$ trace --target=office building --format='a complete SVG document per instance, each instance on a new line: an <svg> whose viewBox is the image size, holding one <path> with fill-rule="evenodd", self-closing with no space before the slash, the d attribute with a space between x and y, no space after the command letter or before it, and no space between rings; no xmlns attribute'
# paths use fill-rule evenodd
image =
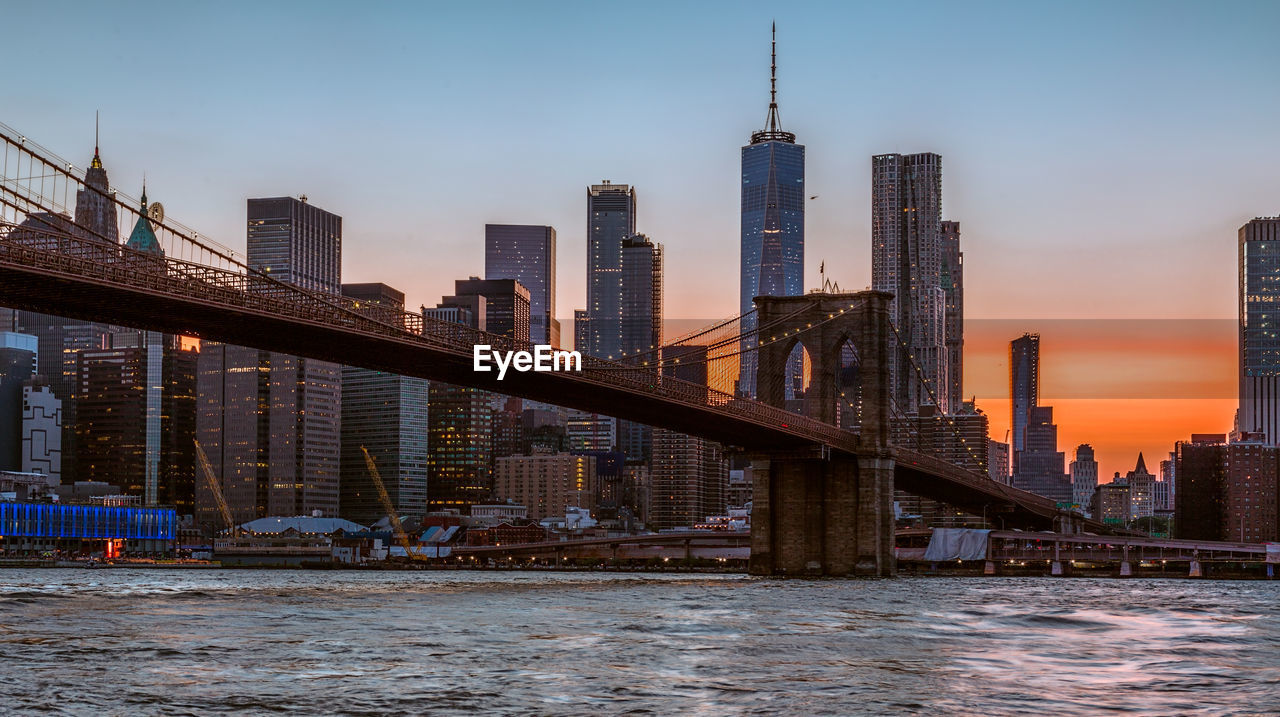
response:
<svg viewBox="0 0 1280 717"><path fill-rule="evenodd" d="M1280 542L1280 516L1277 511L1277 498L1280 493L1280 446L1274 445L1269 437L1257 434L1232 443L1228 447L1228 463L1224 477L1221 504L1223 510L1220 540L1254 543Z"/></svg>
<svg viewBox="0 0 1280 717"><path fill-rule="evenodd" d="M903 416L901 420L892 422L892 441L894 445L907 447L979 473L987 473L989 469L988 437L989 421L985 414L970 400L961 403L958 413L944 414L935 406L927 404L920 406L917 412Z"/></svg>
<svg viewBox="0 0 1280 717"><path fill-rule="evenodd" d="M581 352L603 358L617 358L621 353L623 306L623 273L622 262L624 241L636 233L636 191L626 184L615 185L606 179L602 184L592 185L587 189L587 321L583 329L586 344L574 347Z"/></svg>
<svg viewBox="0 0 1280 717"><path fill-rule="evenodd" d="M1130 487L1125 480L1117 474L1110 483L1100 484L1094 493L1090 507L1090 512L1093 518L1107 524L1122 526L1127 525L1131 519L1131 506Z"/></svg>
<svg viewBox="0 0 1280 717"><path fill-rule="evenodd" d="M536 344L547 344L560 347L560 324L556 317L556 230L551 226L527 225L485 224L485 279L511 279L517 281L528 290L530 306L530 341Z"/></svg>
<svg viewBox="0 0 1280 717"><path fill-rule="evenodd" d="M654 242L641 233L624 238L622 253L622 314L619 358L624 361L657 358L657 353L648 353L656 350L662 345L663 305L663 245ZM620 419L617 423L619 447L631 462L648 462L651 452L652 430L649 426Z"/></svg>
<svg viewBox="0 0 1280 717"><path fill-rule="evenodd" d="M776 28L771 50L770 102L764 128L752 134L749 144L741 147L740 254L740 309L742 316L741 330L745 335L757 327L753 299L757 296L795 296L804 292L805 190L805 146L796 143L796 135L782 129L777 99ZM749 347L750 338L744 338L737 392L748 397L755 397L757 356ZM796 373L794 360L788 363L788 376Z"/></svg>
<svg viewBox="0 0 1280 717"><path fill-rule="evenodd" d="M1040 382L1039 357L1039 348L1040 338L1038 334L1028 333L1010 343L1010 383L1012 446L1014 461L1012 466L1014 471L1018 470L1017 455L1026 448L1026 432L1030 410L1038 405Z"/></svg>
<svg viewBox="0 0 1280 717"><path fill-rule="evenodd" d="M1089 444L1081 444L1076 448L1075 458L1070 464L1069 468L1072 491L1072 503L1080 510L1087 514L1091 511L1092 497L1098 485L1098 465L1093 447Z"/></svg>
<svg viewBox="0 0 1280 717"><path fill-rule="evenodd" d="M1140 452L1135 468L1126 475L1126 482L1129 486L1131 503L1130 518L1135 519L1152 517L1155 513L1155 503L1154 498L1156 477L1148 471L1142 452Z"/></svg>
<svg viewBox="0 0 1280 717"><path fill-rule="evenodd" d="M568 450L575 453L590 452L609 452L618 447L617 420L609 416L572 409L567 414L566 429Z"/></svg>
<svg viewBox="0 0 1280 717"><path fill-rule="evenodd" d="M106 335L113 329L103 324L21 310L12 312L13 328L17 331L36 336L39 348L38 373L43 376L52 395L60 400L63 435L60 442L63 456L67 462L64 479L74 480L76 441L74 430L76 423L76 355L78 351L104 348ZM74 219L64 214L31 213L10 237L18 242L28 235L34 240L47 241L50 236L67 235L103 246L98 251L113 252L120 239L117 211L108 176L95 138L94 154L84 176L83 186L76 191ZM66 244L63 252L82 253L88 250L82 245Z"/></svg>
<svg viewBox="0 0 1280 717"><path fill-rule="evenodd" d="M588 348L591 343L591 333L589 316L587 310L574 310L573 329L574 349L579 351L585 354L589 354Z"/></svg>
<svg viewBox="0 0 1280 717"><path fill-rule="evenodd" d="M9 331L0 331L0 471L19 471L22 462L23 385L36 376L37 339L33 336Z"/></svg>
<svg viewBox="0 0 1280 717"><path fill-rule="evenodd" d="M1218 540L1223 533L1223 507L1222 496L1228 459L1226 434L1192 434L1189 441L1180 441L1175 444L1175 485L1174 530L1176 538L1194 540Z"/></svg>
<svg viewBox="0 0 1280 717"><path fill-rule="evenodd" d="M319 511L325 517L337 517L339 508L341 393L341 368L339 364L205 341L198 362L198 392L197 433L237 523L268 516L296 516ZM272 278L312 291L335 295L340 294L342 218L308 203L305 198L280 197L247 200L248 265ZM211 494L202 482L197 491L198 516L205 525L221 525Z"/></svg>
<svg viewBox="0 0 1280 717"><path fill-rule="evenodd" d="M83 185L76 193L75 222L77 229L76 235L81 238L115 246L119 241L117 209L111 193L109 179L101 158L95 129L95 146L94 155L86 172Z"/></svg>
<svg viewBox="0 0 1280 717"><path fill-rule="evenodd" d="M1010 443L988 439L988 473L993 480L1006 485L1010 483L1011 473Z"/></svg>
<svg viewBox="0 0 1280 717"><path fill-rule="evenodd" d="M725 509L724 498L728 475L728 469L719 443L656 427L653 431L653 451L650 473L649 515L645 522L651 530L659 530L689 527L702 522L709 516L722 513Z"/></svg>
<svg viewBox="0 0 1280 717"><path fill-rule="evenodd" d="M1053 422L1053 408L1045 406L1032 407L1028 414L1024 437L1026 447L1015 454L1015 466L1012 482L1013 486L1051 499L1068 508L1073 502L1073 491L1071 481L1065 470L1065 453L1057 451L1057 426Z"/></svg>
<svg viewBox="0 0 1280 717"><path fill-rule="evenodd" d="M21 460L20 471L27 473L41 473L51 477L56 485L61 479L62 467L61 441L64 434L61 413L61 401L54 396L49 386L43 382L42 376L25 381L22 389Z"/></svg>
<svg viewBox="0 0 1280 717"><path fill-rule="evenodd" d="M942 244L941 285L943 289L945 306L944 319L944 332L946 352L947 379L945 389L949 410L957 410L963 401L963 328L964 312L963 257L960 241L961 235L959 222L945 220L940 223Z"/></svg>
<svg viewBox="0 0 1280 717"><path fill-rule="evenodd" d="M559 453L496 458L494 497L498 500L506 500L528 507L528 517L535 520L551 517L563 517L568 507L578 507L594 511L597 492L596 460L592 457Z"/></svg>
<svg viewBox="0 0 1280 717"><path fill-rule="evenodd" d="M180 338L147 331L123 331L110 334L108 348L78 353L78 416L75 428L78 446L75 470L77 480L102 482L113 486L120 494L140 497L145 505L165 505L175 508L179 515L194 515L196 464L194 452L198 352L183 349Z"/></svg>
<svg viewBox="0 0 1280 717"><path fill-rule="evenodd" d="M1256 218L1239 229L1238 275L1239 337L1239 404L1237 416L1238 433L1260 434L1262 440L1271 445L1280 445L1280 334L1277 330L1277 306L1280 301L1280 283L1275 280L1280 267L1280 217Z"/></svg>
<svg viewBox="0 0 1280 717"><path fill-rule="evenodd" d="M373 524L387 514L362 450L367 449L372 457L392 507L401 518L422 517L427 509L428 465L428 410L429 386L426 380L352 366L342 366L340 489L340 517L365 525ZM403 311L405 294L383 283L342 284L343 295L365 305L382 306Z"/></svg>
<svg viewBox="0 0 1280 717"><path fill-rule="evenodd" d="M1160 462L1159 470L1160 474L1156 485L1155 500L1155 509L1156 513L1173 514L1175 502L1175 476L1176 456L1175 452L1169 452L1169 458Z"/></svg>
<svg viewBox="0 0 1280 717"><path fill-rule="evenodd" d="M894 399L899 406L911 407L936 401L943 412L956 410L947 403L950 389L946 327L948 294L943 285L944 245L942 218L942 158L935 153L883 154L872 157L872 289L891 292L890 315L898 334L890 345L890 383ZM958 259L959 225L954 226L954 249ZM932 390L932 397L921 381L921 376ZM960 300L954 292L951 298Z"/></svg>
<svg viewBox="0 0 1280 717"><path fill-rule="evenodd" d="M493 395L483 390L432 381L428 387L428 511L455 510L468 515L471 506L489 503L492 497ZM523 331L519 338L528 339L528 292L515 280L486 281L473 278L456 282L457 295L444 298L435 310L424 309L424 315L439 320L453 320L479 330L499 333L516 338L517 331ZM505 302L497 327L489 326L488 303L492 300Z"/></svg>
<svg viewBox="0 0 1280 717"><path fill-rule="evenodd" d="M502 335L526 344L530 338L530 291L515 279L482 279L471 276L468 280L455 280L455 295L443 297L437 308L464 307L476 315L475 327L491 333Z"/></svg>
<svg viewBox="0 0 1280 717"><path fill-rule="evenodd" d="M663 247L642 234L636 234L624 239L622 253L622 312L620 346L620 356L625 357L652 350L662 345L663 301Z"/></svg>
<svg viewBox="0 0 1280 717"><path fill-rule="evenodd" d="M247 206L248 236L248 262L251 268L265 272L274 279L305 289L333 295L341 294L342 218L307 202L306 197L249 198Z"/></svg>
<svg viewBox="0 0 1280 717"><path fill-rule="evenodd" d="M1263 435L1246 434L1229 443L1225 434L1193 434L1190 441L1177 443L1175 449L1174 527L1175 537L1182 539L1259 543L1280 541L1280 516L1276 501L1280 495L1280 447L1272 445Z"/></svg>

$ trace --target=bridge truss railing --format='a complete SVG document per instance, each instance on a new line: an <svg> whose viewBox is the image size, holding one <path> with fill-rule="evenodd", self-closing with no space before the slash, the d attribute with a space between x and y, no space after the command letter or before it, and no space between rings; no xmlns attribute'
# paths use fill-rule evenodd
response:
<svg viewBox="0 0 1280 717"><path fill-rule="evenodd" d="M0 261L89 280L127 286L207 304L214 304L421 344L469 357L475 344L488 344L498 351L533 350L531 343L383 305L370 304L339 296L304 291L264 275L214 267L137 251L125 246L77 236L46 227L0 224ZM584 356L576 380L629 390L711 410L850 451L857 446L857 435L815 420L666 375L657 370Z"/></svg>

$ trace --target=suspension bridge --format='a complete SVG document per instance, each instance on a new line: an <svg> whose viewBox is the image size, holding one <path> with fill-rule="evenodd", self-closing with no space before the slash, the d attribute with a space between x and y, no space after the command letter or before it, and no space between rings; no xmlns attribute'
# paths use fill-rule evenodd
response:
<svg viewBox="0 0 1280 717"><path fill-rule="evenodd" d="M750 456L755 479L751 571L761 574L893 574L893 493L895 488L953 505L972 514L999 515L1003 526L1105 533L1109 527L1059 508L1053 501L991 480L988 475L891 442L892 423L905 415L890 396L887 353L898 339L887 314L890 295L882 292L820 293L791 297L758 297L750 331L739 316L690 333L664 345L610 361L584 355L580 372L511 372L499 383L494 372L473 371L473 346L486 343L498 351L532 350L531 344L411 312L296 287L253 268L233 250L117 191L104 191L84 182L80 168L0 123L3 154L0 182L0 306L182 335L446 382L598 413L711 439ZM126 226L145 219L159 245L143 251L120 244L86 221L77 221L71 203L78 196L111 204ZM756 353L758 401L735 396L730 383L744 352ZM803 346L810 364L800 402L787 366L796 346Z"/></svg>

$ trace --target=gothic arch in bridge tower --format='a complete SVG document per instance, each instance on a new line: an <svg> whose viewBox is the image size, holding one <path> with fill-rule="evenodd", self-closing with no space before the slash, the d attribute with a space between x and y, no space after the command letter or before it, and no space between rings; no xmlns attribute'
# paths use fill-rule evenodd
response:
<svg viewBox="0 0 1280 717"><path fill-rule="evenodd" d="M887 308L891 295L883 292L860 292L836 294L815 293L799 296L755 298L760 328L757 368L757 396L763 403L785 408L785 383L788 358L796 345L803 346L810 360L809 382L804 398L804 415L834 425L847 424L850 417L856 415L870 445L887 445L887 356L889 326Z"/></svg>
<svg viewBox="0 0 1280 717"><path fill-rule="evenodd" d="M810 360L810 380L804 399L804 413L811 418L838 426L842 418L841 407L850 396L858 418L858 443L854 450L767 451L752 453L753 499L751 573L773 575L890 575L894 573L892 500L894 463L888 444L888 368L886 358L890 337L888 306L891 296L883 291L755 298L761 332L758 339L757 397L764 403L785 408L784 382L789 357L795 345L804 346Z"/></svg>

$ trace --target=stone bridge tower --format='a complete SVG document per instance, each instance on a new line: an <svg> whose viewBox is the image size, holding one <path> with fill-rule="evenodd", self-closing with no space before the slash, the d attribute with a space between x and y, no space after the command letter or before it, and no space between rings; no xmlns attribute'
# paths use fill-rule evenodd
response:
<svg viewBox="0 0 1280 717"><path fill-rule="evenodd" d="M841 391L842 349L850 343L857 358L858 439L855 453L825 447L806 451L752 453L753 495L751 573L759 575L852 575L889 576L895 574L892 500L894 463L889 445L889 363L887 353L891 336L889 309L891 293L870 291L838 294L814 293L798 296L754 298L764 341L786 334L795 339L769 342L758 351L757 396L764 403L783 408L785 374L789 355L798 343L808 352L811 378L804 399L804 413L811 418L835 425Z"/></svg>

